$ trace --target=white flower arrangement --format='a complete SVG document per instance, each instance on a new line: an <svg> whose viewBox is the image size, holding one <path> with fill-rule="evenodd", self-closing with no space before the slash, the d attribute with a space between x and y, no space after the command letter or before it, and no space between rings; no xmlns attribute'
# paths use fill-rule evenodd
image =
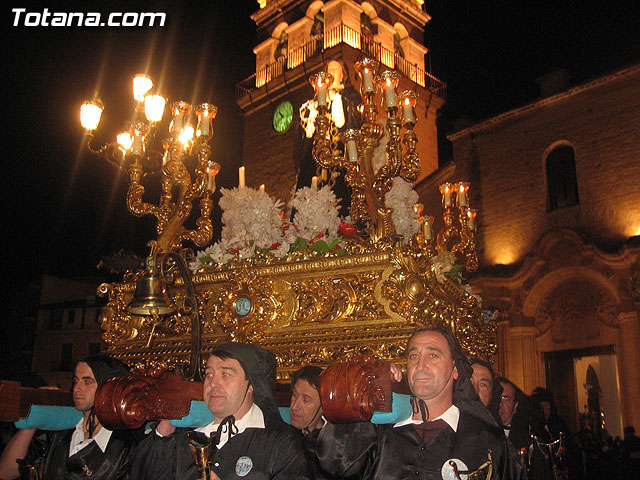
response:
<svg viewBox="0 0 640 480"><path fill-rule="evenodd" d="M339 201L329 186L327 185L317 189L309 187L304 187L296 191L295 195L291 201L291 205L296 211L293 222L299 230L298 235L303 238L312 238L320 233L326 234L330 238L336 238L340 221L338 210L338 205Z"/></svg>
<svg viewBox="0 0 640 480"><path fill-rule="evenodd" d="M307 187L302 188L296 192L290 204L296 211L293 223L285 223L282 219L282 203L269 197L265 192L247 188L221 189L222 196L219 203L223 211L221 240L197 253L195 260L190 264L190 268L195 272L204 267L213 267L218 264L225 264L236 258L244 259L254 257L260 250L281 258L296 250L307 248L320 254L334 252L339 255L345 253L342 249L342 238L338 233L339 229L345 235L351 234L347 227L356 228L349 224L350 218L341 221L338 211L338 199L328 185L318 189Z"/></svg>
<svg viewBox="0 0 640 480"><path fill-rule="evenodd" d="M407 244L415 233L419 230L419 224L416 217L416 214L413 209L413 205L418 202L419 196L410 183L397 176L393 181L392 188L385 194L385 203L387 208L392 208L393 211L391 216L397 233L403 236L403 244Z"/></svg>

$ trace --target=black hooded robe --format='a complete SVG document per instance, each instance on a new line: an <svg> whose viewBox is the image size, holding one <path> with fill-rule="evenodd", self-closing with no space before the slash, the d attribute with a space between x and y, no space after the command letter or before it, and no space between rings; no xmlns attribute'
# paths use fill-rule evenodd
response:
<svg viewBox="0 0 640 480"><path fill-rule="evenodd" d="M323 469L334 475L346 476L360 474L363 479L379 480L424 479L442 480L441 470L445 461L453 458L461 460L473 471L487 461L487 450L492 449L494 465L494 480L521 479L521 470L515 462L503 432L497 425L459 404L460 416L456 433L448 426L441 430L431 441L424 443L413 424L397 427L390 424L377 426L367 422L336 425L326 424L319 436L317 455Z"/></svg>
<svg viewBox="0 0 640 480"><path fill-rule="evenodd" d="M211 469L223 480L240 479L270 479L277 480L308 479L307 464L304 454L301 435L279 418L273 415L264 415L265 428L249 428L238 434L231 436L225 444L213 454ZM200 477L188 447L187 429L177 429L172 436L160 437L153 431L138 446L137 453L131 469L131 478L138 480L193 480Z"/></svg>
<svg viewBox="0 0 640 480"><path fill-rule="evenodd" d="M66 430L53 433L51 442L46 459L43 480L80 479L90 478L94 480L124 480L129 478L129 468L134 447L136 443L136 431L125 430L113 431L104 453L94 441L73 455L69 457L69 447L74 430Z"/></svg>

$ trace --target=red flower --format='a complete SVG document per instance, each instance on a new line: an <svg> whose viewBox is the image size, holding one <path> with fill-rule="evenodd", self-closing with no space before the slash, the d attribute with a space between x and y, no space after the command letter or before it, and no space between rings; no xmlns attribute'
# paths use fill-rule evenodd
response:
<svg viewBox="0 0 640 480"><path fill-rule="evenodd" d="M316 241L321 239L325 237L324 233L319 233L312 239L311 240L309 243L312 244Z"/></svg>
<svg viewBox="0 0 640 480"><path fill-rule="evenodd" d="M235 248L231 247L230 249L232 252L236 254L239 253L240 249L239 247Z"/></svg>
<svg viewBox="0 0 640 480"><path fill-rule="evenodd" d="M357 229L354 225L346 223L341 223L339 227L339 230L343 235L348 236L352 236L356 234L357 233Z"/></svg>
<svg viewBox="0 0 640 480"><path fill-rule="evenodd" d="M276 249L280 247L281 243L272 243L270 247L271 250Z"/></svg>

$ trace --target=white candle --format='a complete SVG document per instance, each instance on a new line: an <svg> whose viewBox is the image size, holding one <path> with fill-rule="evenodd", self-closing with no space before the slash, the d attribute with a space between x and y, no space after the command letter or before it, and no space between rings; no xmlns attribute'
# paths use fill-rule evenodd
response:
<svg viewBox="0 0 640 480"><path fill-rule="evenodd" d="M136 133L131 148L131 152L136 155L138 155L142 154L143 147L142 140L142 136L138 133Z"/></svg>
<svg viewBox="0 0 640 480"><path fill-rule="evenodd" d="M444 206L447 207L451 207L452 203L451 195L451 191L449 186L448 185L445 189L443 196Z"/></svg>
<svg viewBox="0 0 640 480"><path fill-rule="evenodd" d="M245 168L246 167L242 166L240 167L239 168L239 189L241 189L245 187Z"/></svg>
<svg viewBox="0 0 640 480"><path fill-rule="evenodd" d="M395 90L393 86L392 87L391 82L387 77L385 88L384 86L385 102L387 108L396 107L397 105L396 101Z"/></svg>
<svg viewBox="0 0 640 480"><path fill-rule="evenodd" d="M432 231L431 226L429 222L425 222L424 224L423 222L423 235L426 241L427 240L431 240L432 236Z"/></svg>
<svg viewBox="0 0 640 480"><path fill-rule="evenodd" d="M409 99L407 97L403 103L403 111L404 119L405 123L415 123L415 118L413 108Z"/></svg>
<svg viewBox="0 0 640 480"><path fill-rule="evenodd" d="M469 230L474 231L476 230L476 221L475 223L476 212L471 209L467 211L468 219L468 226Z"/></svg>
<svg viewBox="0 0 640 480"><path fill-rule="evenodd" d="M458 205L461 207L466 206L468 205L467 198L466 190L464 185L460 185L458 192Z"/></svg>
<svg viewBox="0 0 640 480"><path fill-rule="evenodd" d="M206 112L201 116L199 128L200 135L208 136L210 131L210 120Z"/></svg>
<svg viewBox="0 0 640 480"><path fill-rule="evenodd" d="M351 162L357 162L358 158L356 141L353 139L351 139L347 141L347 152L348 160Z"/></svg>
<svg viewBox="0 0 640 480"><path fill-rule="evenodd" d="M261 192L265 192L265 185L263 184L261 184L259 188L260 193Z"/></svg>
<svg viewBox="0 0 640 480"><path fill-rule="evenodd" d="M311 189L313 190L317 190L318 178L317 176L313 176L311 182Z"/></svg>
<svg viewBox="0 0 640 480"><path fill-rule="evenodd" d="M318 83L317 96L318 106L326 106L327 104L327 87L319 78Z"/></svg>
<svg viewBox="0 0 640 480"><path fill-rule="evenodd" d="M365 67L362 73L362 91L366 93L367 92L375 92L373 82L373 75L372 71Z"/></svg>

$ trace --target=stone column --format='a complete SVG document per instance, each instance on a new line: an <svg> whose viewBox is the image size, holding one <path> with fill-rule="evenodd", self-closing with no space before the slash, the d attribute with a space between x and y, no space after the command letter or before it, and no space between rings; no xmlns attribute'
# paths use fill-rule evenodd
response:
<svg viewBox="0 0 640 480"><path fill-rule="evenodd" d="M539 374L538 357L536 347L536 331L534 326L518 326L508 328L508 335L506 353L506 376L527 394L530 394L533 389L539 385Z"/></svg>
<svg viewBox="0 0 640 480"><path fill-rule="evenodd" d="M633 425L636 431L640 430L640 330L637 310L631 312L623 312L618 315L620 325L618 341L617 358L620 386L620 393L623 427Z"/></svg>
<svg viewBox="0 0 640 480"><path fill-rule="evenodd" d="M496 338L497 346L497 354L494 362L495 368L499 371L501 375L507 376L507 367L508 349L509 345L508 340L509 320L503 319L496 322L497 324Z"/></svg>

